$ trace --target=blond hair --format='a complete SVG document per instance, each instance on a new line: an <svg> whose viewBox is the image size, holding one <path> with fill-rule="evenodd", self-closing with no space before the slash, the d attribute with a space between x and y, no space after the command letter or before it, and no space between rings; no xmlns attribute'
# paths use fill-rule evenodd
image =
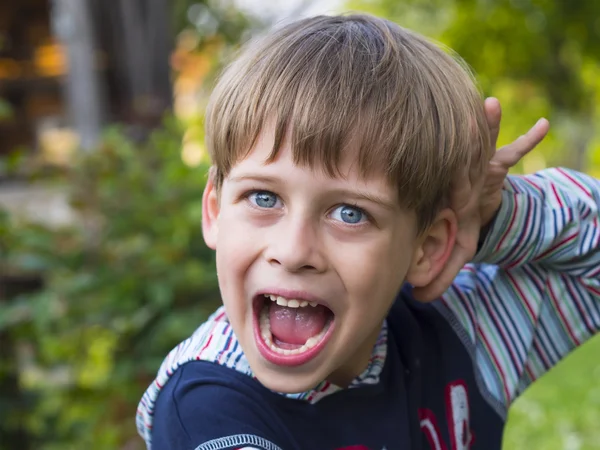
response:
<svg viewBox="0 0 600 450"><path fill-rule="evenodd" d="M445 204L452 180L461 168L486 164L490 156L489 134L481 96L471 73L461 59L421 36L384 19L362 15L320 16L294 22L249 44L237 59L225 70L211 96L206 117L206 142L215 170L215 182L218 188L235 163L244 158L252 148L261 130L269 123L274 123L275 141L269 161L274 159L285 138L289 139L295 164L324 169L330 176L337 176L341 160L351 147L356 153L362 176L380 173L397 188L402 206L417 213L420 229L425 228Z"/></svg>

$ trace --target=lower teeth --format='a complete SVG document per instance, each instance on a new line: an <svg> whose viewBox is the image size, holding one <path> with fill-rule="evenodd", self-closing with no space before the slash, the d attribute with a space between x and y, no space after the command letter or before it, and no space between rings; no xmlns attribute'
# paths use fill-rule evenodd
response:
<svg viewBox="0 0 600 450"><path fill-rule="evenodd" d="M266 305L262 310L260 316L260 329L262 338L269 348L275 352L284 355L293 355L302 353L317 345L321 340L329 328L330 322L328 322L318 334L309 338L302 346L296 349L281 349L273 343L272 334L270 328L270 322L268 310L270 309Z"/></svg>

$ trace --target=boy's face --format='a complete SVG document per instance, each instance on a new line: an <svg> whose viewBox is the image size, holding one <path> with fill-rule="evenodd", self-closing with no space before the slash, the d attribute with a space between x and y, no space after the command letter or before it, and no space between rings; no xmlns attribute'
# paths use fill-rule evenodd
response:
<svg viewBox="0 0 600 450"><path fill-rule="evenodd" d="M338 385L346 385L365 369L385 316L408 273L419 258L421 245L417 235L415 215L400 208L395 188L382 177L362 178L352 161L343 161L340 178L332 178L321 171L294 165L289 144L283 145L274 162L265 163L273 144L272 133L263 132L249 156L234 165L218 194L210 181L204 195L203 227L207 245L216 250L217 268L221 293L228 317L255 375L267 387L278 392L301 392L309 389L326 379Z"/></svg>

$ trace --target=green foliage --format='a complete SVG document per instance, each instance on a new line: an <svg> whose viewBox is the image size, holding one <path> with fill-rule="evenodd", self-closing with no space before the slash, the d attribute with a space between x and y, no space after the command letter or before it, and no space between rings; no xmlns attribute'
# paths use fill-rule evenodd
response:
<svg viewBox="0 0 600 450"><path fill-rule="evenodd" d="M351 0L347 4L354 9L375 13L441 41L462 56L474 70L486 95L498 96L503 106L504 118L500 142L506 143L523 133L541 116L548 117L552 125L550 136L533 156L525 161L524 171L536 170L546 165L567 165L580 170L600 170L592 154L600 150L596 142L600 135L595 125L600 119L600 111L597 107L600 101L600 30L597 18L600 14L600 3L589 0L575 2L568 0L500 0L496 1L476 0L411 0L400 2L393 0Z"/></svg>
<svg viewBox="0 0 600 450"><path fill-rule="evenodd" d="M197 45L201 45L218 35L225 43L236 45L242 40L249 29L255 26L261 26L260 21L257 17L252 17L239 10L234 1L228 0L213 1L207 0L173 0L172 5L175 31L180 31L192 27L196 29L200 38Z"/></svg>
<svg viewBox="0 0 600 450"><path fill-rule="evenodd" d="M504 449L535 449L554 450L573 449L588 450L597 449L600 441L600 385L596 382L600 377L600 362L598 358L600 351L600 335L575 352L529 389L525 395L518 399L510 411L507 429L504 440Z"/></svg>
<svg viewBox="0 0 600 450"><path fill-rule="evenodd" d="M26 429L39 449L115 449L134 433L135 407L143 391L153 377L162 359L174 344L188 336L215 307L219 299L212 254L204 245L201 234L201 199L207 167L190 168L183 163L180 155L183 136L180 124L171 119L144 144L134 144L117 129L110 130L97 151L80 155L63 184L80 219L73 227L58 229L12 220L0 214L0 252L2 266L22 274L44 274L44 289L0 303L0 332L18 341L21 354L20 384L25 394L36 396L35 406L25 416ZM0 409L0 423L7 427L11 413Z"/></svg>

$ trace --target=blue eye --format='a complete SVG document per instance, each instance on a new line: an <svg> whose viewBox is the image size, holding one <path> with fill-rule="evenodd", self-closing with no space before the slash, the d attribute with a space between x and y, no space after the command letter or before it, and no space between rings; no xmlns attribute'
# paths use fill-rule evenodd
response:
<svg viewBox="0 0 600 450"><path fill-rule="evenodd" d="M261 208L274 208L280 200L277 195L271 192L267 191L257 191L250 194L249 197L250 201L256 205Z"/></svg>
<svg viewBox="0 0 600 450"><path fill-rule="evenodd" d="M332 218L348 224L357 224L362 222L366 219L366 215L360 208L354 207L347 205L341 205L335 209L332 213Z"/></svg>

